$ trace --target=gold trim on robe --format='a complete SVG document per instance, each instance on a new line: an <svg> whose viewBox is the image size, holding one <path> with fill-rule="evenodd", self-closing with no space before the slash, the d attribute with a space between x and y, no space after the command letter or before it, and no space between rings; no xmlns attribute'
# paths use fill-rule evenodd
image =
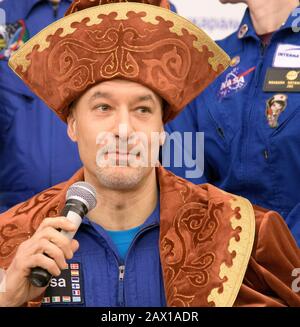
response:
<svg viewBox="0 0 300 327"><path fill-rule="evenodd" d="M212 290L208 298L208 302L213 301L217 307L229 307L233 306L243 281L251 254L255 235L255 217L253 208L251 204L247 199L237 196L232 196L234 197L231 201L231 206L234 211L238 208L240 208L240 215L238 218L234 214L231 219L232 229L241 228L238 241L234 238L230 239L229 251L237 253L236 254L231 267L227 267L226 264L221 264L219 277L222 279L227 275L227 280L223 285L224 289L222 293L219 293L217 288Z"/></svg>

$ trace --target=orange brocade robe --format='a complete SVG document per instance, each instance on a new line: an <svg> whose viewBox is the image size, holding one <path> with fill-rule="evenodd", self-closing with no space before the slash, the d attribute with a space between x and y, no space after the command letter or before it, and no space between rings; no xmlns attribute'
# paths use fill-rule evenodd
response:
<svg viewBox="0 0 300 327"><path fill-rule="evenodd" d="M195 185L188 182L159 167L157 173L160 190L160 254L166 297L168 306L300 306L300 294L292 291L293 276L292 271L296 268L300 268L300 252L283 219L275 212L252 206L248 200L225 192L209 184ZM0 216L0 267L7 268L15 255L18 245L32 235L44 218L58 216L64 206L66 191L73 183L84 179L83 170L79 170L69 181L53 187L37 195L26 202L16 206ZM41 298L26 304L29 306L39 306Z"/></svg>

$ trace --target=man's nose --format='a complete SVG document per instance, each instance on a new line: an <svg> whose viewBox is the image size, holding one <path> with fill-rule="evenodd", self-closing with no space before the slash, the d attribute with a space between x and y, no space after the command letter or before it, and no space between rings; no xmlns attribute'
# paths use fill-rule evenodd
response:
<svg viewBox="0 0 300 327"><path fill-rule="evenodd" d="M132 124L132 122L129 111L127 110L121 110L117 115L114 128L114 134L123 140L127 140L134 130Z"/></svg>

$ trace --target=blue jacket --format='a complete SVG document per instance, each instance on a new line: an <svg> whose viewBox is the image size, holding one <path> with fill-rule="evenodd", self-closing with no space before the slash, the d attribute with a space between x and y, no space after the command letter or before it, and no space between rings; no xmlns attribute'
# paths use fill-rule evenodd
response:
<svg viewBox="0 0 300 327"><path fill-rule="evenodd" d="M159 307L166 306L166 302L161 267L159 249L159 233L160 207L158 203L156 208L141 227L140 231L136 235L128 251L124 262L119 256L116 247L112 242L106 231L100 226L91 222L85 217L75 237L80 244L80 248L69 263L79 265L78 281L71 282L79 287L72 285L72 292L79 291L78 296L72 296L70 302L60 303L52 302L52 297L56 294L58 287L51 288L51 283L44 296L44 302L47 297L50 302L42 304L45 306L55 306L68 305L68 303L73 306L118 307L130 307L134 306L147 307ZM59 300L62 302L62 295Z"/></svg>
<svg viewBox="0 0 300 327"><path fill-rule="evenodd" d="M265 48L255 32L248 9L240 25L240 38L238 32L234 33L218 44L233 58L232 65L182 112L177 118L166 126L166 130L170 133L174 131L185 132L204 132L204 167L203 176L198 178L188 178L195 183L209 182L229 192L241 195L247 198L253 203L279 212L286 220L295 237L300 245L300 135L299 131L300 121L300 92L264 92L263 88L267 69L272 66L278 44L300 45L299 33L295 33L292 28L299 20L299 14L290 16L283 26L273 34L270 44ZM277 127L272 126L270 116L268 116L268 106L276 94L284 100L284 110L279 114ZM194 143L185 146L185 155L189 154L194 156L203 157L200 147L196 148ZM181 177L189 177L185 174L190 169L183 163L183 167L176 167L171 162L171 170ZM288 216L292 210L293 214Z"/></svg>
<svg viewBox="0 0 300 327"><path fill-rule="evenodd" d="M3 56L0 60L0 189L0 212L6 211L10 207L31 197L35 194L70 177L81 165L76 144L72 143L66 133L66 125L58 119L52 111L26 87L24 83L11 71L7 64L9 59ZM32 37L43 28L62 16L70 4L72 0L62 0L56 15L48 1L28 0L5 0L0 3L0 7L6 11L6 24L12 24L23 18L28 33L28 37Z"/></svg>

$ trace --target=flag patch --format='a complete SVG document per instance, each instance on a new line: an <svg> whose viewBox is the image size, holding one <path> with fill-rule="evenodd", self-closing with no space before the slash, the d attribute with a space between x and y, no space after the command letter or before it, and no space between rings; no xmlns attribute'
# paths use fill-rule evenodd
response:
<svg viewBox="0 0 300 327"><path fill-rule="evenodd" d="M80 267L80 263L71 263L68 265L68 269L62 270L61 275L57 277L52 278L43 298L42 302L42 306L57 304L66 304L70 305L73 303L80 304L84 303L83 290L83 283L81 271Z"/></svg>

